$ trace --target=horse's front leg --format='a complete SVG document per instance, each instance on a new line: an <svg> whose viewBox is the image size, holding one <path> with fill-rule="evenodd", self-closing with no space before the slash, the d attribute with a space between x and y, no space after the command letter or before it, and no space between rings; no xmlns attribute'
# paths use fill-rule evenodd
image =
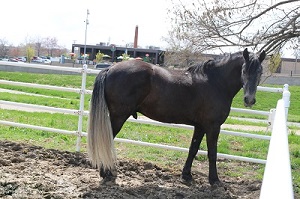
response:
<svg viewBox="0 0 300 199"><path fill-rule="evenodd" d="M100 177L104 178L103 179L103 181L104 183L109 182L115 182L116 176L117 178L117 173L116 168L108 169L104 169L102 166L100 169Z"/></svg>
<svg viewBox="0 0 300 199"><path fill-rule="evenodd" d="M206 138L208 151L209 167L209 183L212 185L216 184L220 184L220 181L218 177L217 169L216 165L217 155L217 144L220 131L220 126L213 126L215 127L210 127L206 132Z"/></svg>
<svg viewBox="0 0 300 199"><path fill-rule="evenodd" d="M187 159L182 172L182 179L188 183L192 181L192 177L191 170L192 163L198 151L199 147L204 135L204 132L199 127L195 127L193 136L189 150L188 158Z"/></svg>

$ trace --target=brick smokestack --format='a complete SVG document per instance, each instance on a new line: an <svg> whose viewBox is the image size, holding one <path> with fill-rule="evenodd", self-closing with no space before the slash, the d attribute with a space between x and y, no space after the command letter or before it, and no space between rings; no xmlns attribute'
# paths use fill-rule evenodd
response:
<svg viewBox="0 0 300 199"><path fill-rule="evenodd" d="M134 43L134 48L137 48L138 44L138 27L136 24L135 30Z"/></svg>

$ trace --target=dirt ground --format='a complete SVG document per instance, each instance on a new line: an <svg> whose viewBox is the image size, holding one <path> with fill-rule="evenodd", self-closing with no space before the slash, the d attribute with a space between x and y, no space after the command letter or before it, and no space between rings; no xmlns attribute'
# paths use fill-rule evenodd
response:
<svg viewBox="0 0 300 199"><path fill-rule="evenodd" d="M223 186L217 187L211 187L208 183L207 176L207 172L201 171L193 171L194 182L190 185L186 185L180 181L180 169L163 168L148 162L140 162L122 159L118 161L118 176L115 183L103 184L100 178L97 170L91 167L86 154L82 153L74 153L65 151L51 150L26 144L0 140L0 198L43 198L50 199L87 198L158 198L162 199L173 198L197 198L201 199L214 198L222 199L241 198L245 198L250 199L259 197L261 182L248 180L242 176L234 178L222 175ZM220 169L219 173L225 172ZM228 168L235 165L228 165Z"/></svg>

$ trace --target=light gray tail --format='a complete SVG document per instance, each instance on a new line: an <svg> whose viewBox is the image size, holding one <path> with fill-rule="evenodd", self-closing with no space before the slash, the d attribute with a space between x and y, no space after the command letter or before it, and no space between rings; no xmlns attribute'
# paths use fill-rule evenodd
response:
<svg viewBox="0 0 300 199"><path fill-rule="evenodd" d="M116 156L113 138L113 134L111 124L111 122L107 105L104 94L104 90L106 74L106 71L100 72L95 81L94 86L93 92L90 104L90 109L88 127L88 154L92 162L92 165L99 168L102 167L110 170L114 168L114 164L116 160Z"/></svg>

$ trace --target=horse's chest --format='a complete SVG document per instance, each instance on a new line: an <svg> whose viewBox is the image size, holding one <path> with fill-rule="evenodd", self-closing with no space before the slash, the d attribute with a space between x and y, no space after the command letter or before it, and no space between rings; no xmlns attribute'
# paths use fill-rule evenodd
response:
<svg viewBox="0 0 300 199"><path fill-rule="evenodd" d="M199 116L202 120L218 120L222 121L226 119L228 116L230 109L231 104L231 100L228 99L220 93L215 92L217 93L213 93L202 96L197 105L197 109L195 114Z"/></svg>

